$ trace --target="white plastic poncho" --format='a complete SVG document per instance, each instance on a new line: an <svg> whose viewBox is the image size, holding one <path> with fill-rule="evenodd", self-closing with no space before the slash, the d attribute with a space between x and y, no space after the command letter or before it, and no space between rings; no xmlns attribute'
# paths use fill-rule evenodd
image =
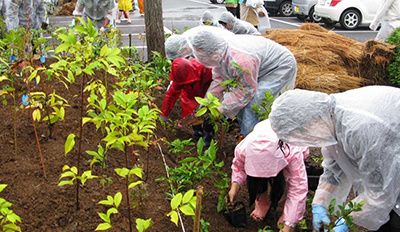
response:
<svg viewBox="0 0 400 232"><path fill-rule="evenodd" d="M186 41L186 37L181 35L172 35L165 41L165 45L166 57L171 60L174 60L181 57L187 57L192 55L192 52Z"/></svg>
<svg viewBox="0 0 400 232"><path fill-rule="evenodd" d="M200 25L204 25L220 27L222 26L220 25L219 24L215 19L214 21L214 17L210 11L206 10L203 14L200 20Z"/></svg>
<svg viewBox="0 0 400 232"><path fill-rule="evenodd" d="M241 129L241 133L245 136L250 132L259 120L252 108L254 103L260 105L261 100L265 99L264 95L267 90L275 97L286 90L294 88L297 70L297 66L295 58L291 52L286 48L273 41L260 36L244 35L237 35L226 37L218 35L211 31L203 29L199 31L193 36L189 37L189 43L192 48L195 58L203 65L207 67L213 68L213 81L207 91L220 98L223 105L220 111L226 116L230 118L237 116ZM220 83L232 79L238 80L236 86L232 85L226 89Z"/></svg>
<svg viewBox="0 0 400 232"><path fill-rule="evenodd" d="M37 30L41 29L42 23L46 21L46 11L42 0L10 0L5 3L6 8L5 13L5 21L8 31L14 30L18 27L23 27Z"/></svg>
<svg viewBox="0 0 400 232"><path fill-rule="evenodd" d="M103 26L102 25L102 24L106 18L110 20L112 23L114 15L113 11L116 5L114 0L78 0L76 4L75 11L74 9L73 15L78 15L82 14L83 18L89 17L93 22L94 20L97 29Z"/></svg>
<svg viewBox="0 0 400 232"><path fill-rule="evenodd" d="M378 33L376 37L376 40L380 40L384 41L393 31L395 29L399 27L400 27L400 0L383 0L371 24L370 23L370 28L373 30L377 30L377 29L380 23L381 24L381 28Z"/></svg>
<svg viewBox="0 0 400 232"><path fill-rule="evenodd" d="M220 23L221 22L227 23L225 24L233 23L233 27L230 31L234 33L235 34L244 34L257 35L261 35L261 34L253 25L248 22L238 19L235 17L234 17L232 13L228 11L226 11L222 13L219 19Z"/></svg>
<svg viewBox="0 0 400 232"><path fill-rule="evenodd" d="M233 33L219 27L208 26L198 26L190 29L186 31L181 35L176 35L176 34L171 36L166 40L165 45L166 57L171 60L174 60L180 57L187 58L192 56L192 50L187 41L187 40L195 35L200 31L205 30L211 31L215 33L224 37L230 37L235 35Z"/></svg>
<svg viewBox="0 0 400 232"><path fill-rule="evenodd" d="M389 214L393 209L399 216L400 170L400 122L399 118L400 104L400 89L392 87L378 86L369 86L340 93L328 95L324 93L302 90L294 90L286 92L274 102L270 116L271 126L280 138L284 141L294 145L311 146L322 146L324 172L322 176L312 204L320 204L327 207L331 199L336 198L340 205L346 198L352 186L357 196L353 201L357 202L366 201L362 211L352 214L355 223L371 230L376 230L389 220Z"/></svg>

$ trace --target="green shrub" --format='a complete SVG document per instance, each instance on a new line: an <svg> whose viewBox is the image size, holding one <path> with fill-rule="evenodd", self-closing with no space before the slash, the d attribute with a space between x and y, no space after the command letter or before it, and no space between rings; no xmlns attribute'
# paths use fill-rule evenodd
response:
<svg viewBox="0 0 400 232"><path fill-rule="evenodd" d="M385 42L390 44L397 45L396 52L395 60L391 63L388 69L389 79L391 85L398 87L400 87L400 28L396 28L391 34L385 41Z"/></svg>

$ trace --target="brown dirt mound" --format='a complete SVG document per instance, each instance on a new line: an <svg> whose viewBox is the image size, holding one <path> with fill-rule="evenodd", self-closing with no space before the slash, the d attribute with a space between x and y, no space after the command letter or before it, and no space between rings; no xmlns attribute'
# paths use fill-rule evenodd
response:
<svg viewBox="0 0 400 232"><path fill-rule="evenodd" d="M304 23L298 30L288 29L269 30L264 36L276 42L285 46L295 55L298 65L298 72L296 84L297 88L319 91L329 93L333 93L340 92L367 85L376 84L387 84L387 67L394 58L394 46L384 43L371 40L364 43L359 42L337 34L332 31L327 30L316 24L310 23Z"/></svg>

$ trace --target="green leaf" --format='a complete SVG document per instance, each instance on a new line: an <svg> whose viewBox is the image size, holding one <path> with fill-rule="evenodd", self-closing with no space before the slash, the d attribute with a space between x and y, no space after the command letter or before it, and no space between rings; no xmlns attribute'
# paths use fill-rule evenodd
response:
<svg viewBox="0 0 400 232"><path fill-rule="evenodd" d="M194 190L192 189L188 191L184 194L182 201L183 205L184 204L188 203L193 196L194 194Z"/></svg>
<svg viewBox="0 0 400 232"><path fill-rule="evenodd" d="M4 189L5 187L6 189L7 184L0 184L0 191L1 193Z"/></svg>
<svg viewBox="0 0 400 232"><path fill-rule="evenodd" d="M74 141L75 135L76 134L70 134L67 138L65 145L65 155L67 155L73 148L75 144L75 139Z"/></svg>
<svg viewBox="0 0 400 232"><path fill-rule="evenodd" d="M111 222L109 216L107 214L101 213L98 212L98 214L102 220L110 224Z"/></svg>
<svg viewBox="0 0 400 232"><path fill-rule="evenodd" d="M199 159L195 157L188 157L180 161L178 162L180 163L184 163L196 161Z"/></svg>
<svg viewBox="0 0 400 232"><path fill-rule="evenodd" d="M137 220L136 218L136 227L138 231L138 232L142 232L146 230L146 229L150 227L151 221L152 219L151 218L147 220L142 219L138 218Z"/></svg>
<svg viewBox="0 0 400 232"><path fill-rule="evenodd" d="M114 199L114 203L116 207L120 207L119 206L122 200L122 196L121 192L119 192L115 194Z"/></svg>
<svg viewBox="0 0 400 232"><path fill-rule="evenodd" d="M181 203L182 198L182 194L180 193L179 193L172 199L170 204L172 209L176 209Z"/></svg>
<svg viewBox="0 0 400 232"><path fill-rule="evenodd" d="M103 223L99 224L95 230L106 230L111 228L112 227L111 224L107 223Z"/></svg>
<svg viewBox="0 0 400 232"><path fill-rule="evenodd" d="M187 205L184 205L179 208L185 215L190 216L195 215L194 211L192 207L190 205L186 204Z"/></svg>
<svg viewBox="0 0 400 232"><path fill-rule="evenodd" d="M61 181L58 185L59 186L70 185L74 185L72 180L66 181L68 180L63 180L65 181Z"/></svg>
<svg viewBox="0 0 400 232"><path fill-rule="evenodd" d="M113 207L109 209L108 208L107 215L110 216L111 214L115 214L119 213L117 209Z"/></svg>
<svg viewBox="0 0 400 232"><path fill-rule="evenodd" d="M178 227L178 215L176 211L172 211L166 215L169 216L170 216L171 219L170 220L176 224Z"/></svg>
<svg viewBox="0 0 400 232"><path fill-rule="evenodd" d="M137 181L133 183L131 183L128 187L128 189L134 188L136 186L144 182L142 181Z"/></svg>
<svg viewBox="0 0 400 232"><path fill-rule="evenodd" d="M204 107L202 108L198 111L196 112L196 116L199 117L203 115L207 112L207 108Z"/></svg>
<svg viewBox="0 0 400 232"><path fill-rule="evenodd" d="M101 48L100 53L101 58L103 56L104 56L105 53L107 49L107 44L106 44Z"/></svg>

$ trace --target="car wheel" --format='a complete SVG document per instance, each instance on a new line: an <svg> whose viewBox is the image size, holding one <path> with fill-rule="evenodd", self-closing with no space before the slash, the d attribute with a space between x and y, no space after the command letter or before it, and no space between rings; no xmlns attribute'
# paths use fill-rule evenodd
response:
<svg viewBox="0 0 400 232"><path fill-rule="evenodd" d="M361 22L361 17L360 13L356 10L352 9L348 9L350 10L346 10L341 16L340 21L341 26L346 29L351 30L352 30L357 28Z"/></svg>
<svg viewBox="0 0 400 232"><path fill-rule="evenodd" d="M310 10L309 15L310 21L316 23L320 23L322 20L322 18L316 15L315 16L314 5Z"/></svg>
<svg viewBox="0 0 400 232"><path fill-rule="evenodd" d="M303 21L309 16L305 15L296 15L297 19L301 20L302 21Z"/></svg>
<svg viewBox="0 0 400 232"><path fill-rule="evenodd" d="M291 1L284 1L280 6L279 10L280 14L286 17L292 16L293 14L293 10Z"/></svg>
<svg viewBox="0 0 400 232"><path fill-rule="evenodd" d="M221 4L225 2L225 0L210 0L210 2L215 4L218 3L216 4Z"/></svg>
<svg viewBox="0 0 400 232"><path fill-rule="evenodd" d="M322 22L324 23L326 27L330 28L334 26L336 23L337 22L335 22L330 19L326 18L322 18Z"/></svg>

